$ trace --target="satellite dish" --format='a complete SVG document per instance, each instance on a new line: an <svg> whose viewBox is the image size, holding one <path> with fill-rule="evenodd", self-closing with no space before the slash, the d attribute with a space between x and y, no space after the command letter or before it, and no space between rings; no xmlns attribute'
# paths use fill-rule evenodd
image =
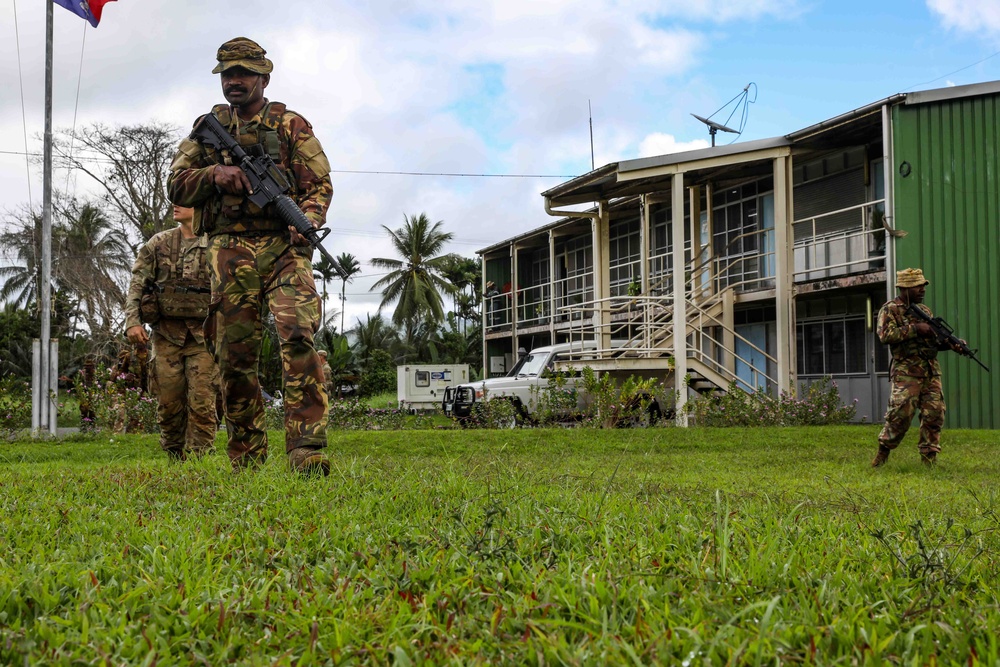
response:
<svg viewBox="0 0 1000 667"><path fill-rule="evenodd" d="M721 131L730 133L739 134L740 132L708 119L692 113L691 115L704 124L709 128L709 133L711 137L712 147L715 147L715 137L717 132L721 130Z"/></svg>

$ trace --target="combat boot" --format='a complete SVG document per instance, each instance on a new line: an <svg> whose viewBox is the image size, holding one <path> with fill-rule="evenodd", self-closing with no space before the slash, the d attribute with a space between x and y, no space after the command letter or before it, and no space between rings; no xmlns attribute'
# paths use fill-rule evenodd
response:
<svg viewBox="0 0 1000 667"><path fill-rule="evenodd" d="M325 476L329 475L330 469L330 462L325 453L320 450L301 447L291 450L288 455L290 467L297 472L309 476L313 475L320 476Z"/></svg>
<svg viewBox="0 0 1000 667"><path fill-rule="evenodd" d="M871 462L871 467L876 468L884 465L887 461L891 452L890 448L879 446L877 454Z"/></svg>
<svg viewBox="0 0 1000 667"><path fill-rule="evenodd" d="M924 465L929 466L934 466L936 463L936 458L937 452L933 451L929 451L925 452L921 452L921 461Z"/></svg>

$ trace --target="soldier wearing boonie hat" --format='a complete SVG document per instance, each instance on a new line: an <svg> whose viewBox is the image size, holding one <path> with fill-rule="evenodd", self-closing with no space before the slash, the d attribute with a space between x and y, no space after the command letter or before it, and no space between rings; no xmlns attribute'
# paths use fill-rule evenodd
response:
<svg viewBox="0 0 1000 667"><path fill-rule="evenodd" d="M211 71L215 75L234 67L241 67L258 74L270 74L273 69L273 64L269 59L265 58L266 52L259 44L245 37L239 37L228 41L219 47L217 54L218 65Z"/></svg>
<svg viewBox="0 0 1000 667"><path fill-rule="evenodd" d="M319 298L314 284L309 243L279 218L272 204L261 208L248 199L251 183L226 150L218 151L189 137L182 141L171 167L167 193L175 204L199 209L197 233L209 235L209 258L213 299L205 325L206 344L212 349L221 371L230 460L236 470L256 467L268 456L268 443L257 368L261 347L261 321L264 307L272 311L281 344L284 395L286 452L292 468L301 472L329 473L329 461L325 455L328 402L322 361L315 348L313 334L319 324ZM219 46L214 73L219 74L227 105L216 105L211 111L248 153L267 154L292 184L288 194L316 228L324 225L332 194L330 165L308 121L279 102L268 101L263 95L274 66L263 47L246 37L236 37Z"/></svg>
<svg viewBox="0 0 1000 667"><path fill-rule="evenodd" d="M920 268L907 268L896 272L896 285L900 296L883 305L878 316L877 333L881 342L890 346L892 358L890 369L891 393L883 427L878 437L878 453L871 463L872 467L879 467L886 463L891 451L897 447L907 432L915 414L919 409L920 431L918 446L923 463L933 464L940 449L940 436L946 408L943 396L940 365L937 359L938 351L950 348L940 343L932 327L908 311L911 304L933 318L930 308L923 304L926 288L930 283Z"/></svg>

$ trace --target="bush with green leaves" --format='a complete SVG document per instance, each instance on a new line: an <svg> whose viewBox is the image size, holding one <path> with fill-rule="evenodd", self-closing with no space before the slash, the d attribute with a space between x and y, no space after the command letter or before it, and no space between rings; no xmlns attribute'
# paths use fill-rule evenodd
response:
<svg viewBox="0 0 1000 667"><path fill-rule="evenodd" d="M662 393L660 385L655 378L641 379L631 375L620 384L607 373L598 375L592 368L586 366L583 370L583 384L590 398L584 419L586 425L599 428L616 428L624 426L649 424L651 420L651 407L658 394Z"/></svg>
<svg viewBox="0 0 1000 667"><path fill-rule="evenodd" d="M398 430L404 428L406 421L406 412L396 407L380 409L371 407L362 399L352 397L344 399L331 401L329 416L329 427L346 430Z"/></svg>
<svg viewBox="0 0 1000 667"><path fill-rule="evenodd" d="M21 379L8 376L0 379L0 437L7 439L14 437L18 432L31 426L32 401L30 387L28 383Z"/></svg>
<svg viewBox="0 0 1000 667"><path fill-rule="evenodd" d="M371 396L394 391L396 387L397 377L396 367L389 353L382 349L374 349L371 354L362 372L359 387L359 393L363 396Z"/></svg>
<svg viewBox="0 0 1000 667"><path fill-rule="evenodd" d="M570 381L571 377L567 373L555 372L549 376L547 384L543 386L535 385L531 387L532 415L533 421L540 425L550 425L574 416L578 406L579 394L576 383Z"/></svg>
<svg viewBox="0 0 1000 667"><path fill-rule="evenodd" d="M80 404L89 405L95 416L93 424L84 424L85 430L114 430L130 433L158 433L157 414L157 399L153 396L132 385L127 375L114 376L113 370L100 365L95 371L95 381L88 385L78 376L73 391Z"/></svg>
<svg viewBox="0 0 1000 667"><path fill-rule="evenodd" d="M783 392L776 398L761 389L751 393L743 390L733 381L725 393L701 397L688 403L687 410L695 425L718 427L834 425L848 423L855 417L857 399L848 405L842 404L837 386L828 376L809 385L803 397L799 398L793 393Z"/></svg>
<svg viewBox="0 0 1000 667"><path fill-rule="evenodd" d="M508 428L517 424L522 418L521 409L507 398L499 396L491 398L487 393L482 399L473 404L470 416L461 420L463 426L469 428L491 429Z"/></svg>

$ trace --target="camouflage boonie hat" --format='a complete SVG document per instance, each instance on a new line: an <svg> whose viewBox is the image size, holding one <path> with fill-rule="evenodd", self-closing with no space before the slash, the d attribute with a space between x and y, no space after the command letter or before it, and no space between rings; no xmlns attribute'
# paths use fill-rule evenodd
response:
<svg viewBox="0 0 1000 667"><path fill-rule="evenodd" d="M234 67L241 67L258 74L269 74L273 69L273 63L265 57L266 52L259 44L245 37L237 37L226 42L220 46L217 53L218 64L211 73L219 73Z"/></svg>
<svg viewBox="0 0 1000 667"><path fill-rule="evenodd" d="M925 278L921 269L907 268L896 272L896 284L897 288L910 288L928 285L929 281Z"/></svg>

